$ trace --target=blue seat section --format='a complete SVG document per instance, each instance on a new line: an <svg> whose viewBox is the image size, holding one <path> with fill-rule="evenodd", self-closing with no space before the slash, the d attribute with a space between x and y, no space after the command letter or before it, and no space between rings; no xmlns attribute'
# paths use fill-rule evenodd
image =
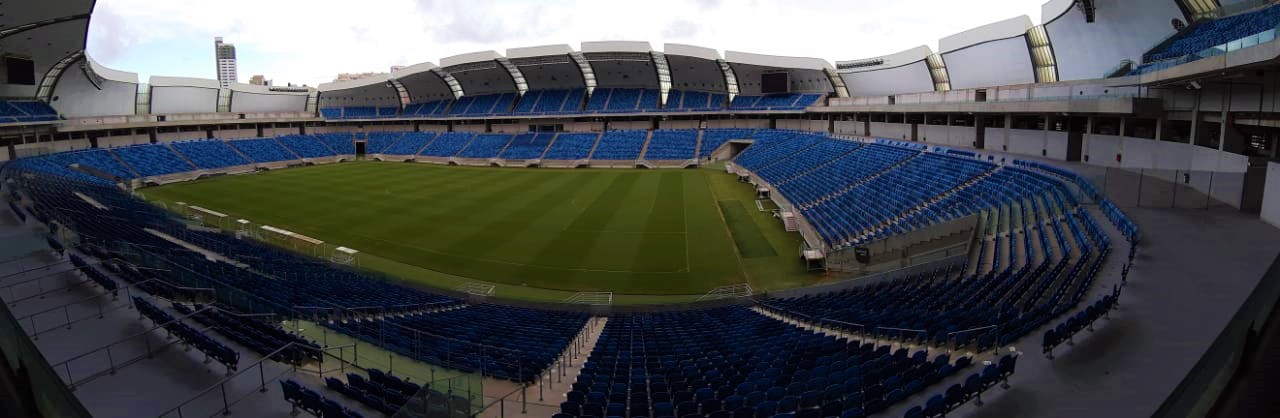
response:
<svg viewBox="0 0 1280 418"><path fill-rule="evenodd" d="M278 141L294 153L303 158L314 158L331 157L336 154L314 137L309 135L285 135L276 138Z"/></svg>
<svg viewBox="0 0 1280 418"><path fill-rule="evenodd" d="M184 156L201 169L214 169L251 164L251 162L231 148L226 142L219 140L197 140L193 141L181 141L170 143L173 149Z"/></svg>
<svg viewBox="0 0 1280 418"><path fill-rule="evenodd" d="M377 117L382 118L391 118L399 116L399 108L396 106L386 106L382 107L377 107Z"/></svg>
<svg viewBox="0 0 1280 418"><path fill-rule="evenodd" d="M723 94L694 91L685 91L672 89L669 94L665 109L673 111L681 110L698 111L716 111L725 109L725 103L727 96Z"/></svg>
<svg viewBox="0 0 1280 418"><path fill-rule="evenodd" d="M460 151L457 156L463 158L496 158L513 139L515 135L509 134L501 134L488 133L477 135L466 148Z"/></svg>
<svg viewBox="0 0 1280 418"><path fill-rule="evenodd" d="M447 132L441 134L421 151L418 155L437 157L452 157L459 153L477 134L469 132Z"/></svg>
<svg viewBox="0 0 1280 418"><path fill-rule="evenodd" d="M114 154L141 176L145 177L158 176L193 171L195 167L176 154L165 144L144 144L111 149Z"/></svg>
<svg viewBox="0 0 1280 418"><path fill-rule="evenodd" d="M417 155L423 148L436 139L439 133L435 132L407 132L402 134L397 141L389 145L382 153L390 155Z"/></svg>
<svg viewBox="0 0 1280 418"><path fill-rule="evenodd" d="M697 147L698 131L693 129L683 129L679 130L654 130L643 159L650 160L686 160L696 158L695 154Z"/></svg>
<svg viewBox="0 0 1280 418"><path fill-rule="evenodd" d="M647 137L647 131L639 130L626 130L622 131L606 131L603 135L591 156L592 160L634 160L638 159Z"/></svg>
<svg viewBox="0 0 1280 418"><path fill-rule="evenodd" d="M293 160L300 159L297 155L287 149L283 146L274 138L257 138L255 139L248 139L227 141L227 143L251 159L258 163L262 163Z"/></svg>
<svg viewBox="0 0 1280 418"><path fill-rule="evenodd" d="M738 165L749 170L756 171L777 163L784 162L786 158L818 144L818 143L832 139L823 135L794 131L783 131L765 130L754 133L754 142L748 149L737 156L734 161Z"/></svg>
<svg viewBox="0 0 1280 418"><path fill-rule="evenodd" d="M585 110L590 113L619 113L653 111L659 110L659 101L660 91L651 89L629 88L596 88L593 93Z"/></svg>
<svg viewBox="0 0 1280 418"><path fill-rule="evenodd" d="M423 387L417 384L407 382L395 376L376 369L368 369L368 375L350 373L346 375L347 383L335 377L325 377L326 387L360 403L389 416L392 416L411 401L423 402L423 399L412 399L416 396L428 398L426 402L439 403L448 396L428 387L428 393L421 393ZM469 403L463 398L459 399L462 412L459 416L467 416L466 409ZM441 409L442 412L451 412L446 409ZM435 415L443 418L449 415ZM412 410L423 409L415 406Z"/></svg>
<svg viewBox="0 0 1280 418"><path fill-rule="evenodd" d="M361 414L345 407L335 401L327 398L291 379L282 379L280 382L283 398L297 409L307 412L313 416L327 418L364 418ZM378 410L388 415L393 415L395 411Z"/></svg>
<svg viewBox="0 0 1280 418"><path fill-rule="evenodd" d="M1148 53L1145 58L1146 62L1165 60L1199 52L1209 48L1275 28L1280 25L1280 7L1272 6L1260 10L1216 19L1208 19L1198 23L1178 34L1162 49Z"/></svg>
<svg viewBox="0 0 1280 418"><path fill-rule="evenodd" d="M342 118L345 119L370 119L378 117L378 108L371 106L352 106L348 107L344 107Z"/></svg>
<svg viewBox="0 0 1280 418"><path fill-rule="evenodd" d="M582 113L586 99L586 89L575 89L570 91L569 91L563 104L559 111L562 113Z"/></svg>
<svg viewBox="0 0 1280 418"><path fill-rule="evenodd" d="M584 326L590 315L585 313L546 311L487 304L480 304L446 311L362 321L342 321L332 325L339 331L370 341L376 341L388 350L429 363L467 372L478 372L488 376L520 382L531 382L558 357Z"/></svg>
<svg viewBox="0 0 1280 418"><path fill-rule="evenodd" d="M781 187L791 180L812 170L820 168L828 162L837 161L846 155L861 148L862 144L853 141L831 140L820 140L813 146L795 153L780 162L756 171L757 174L776 187Z"/></svg>
<svg viewBox="0 0 1280 418"><path fill-rule="evenodd" d="M853 409L876 413L969 365L968 357L952 362L946 353L932 358L924 351L892 350L890 346L848 340L811 332L759 314L741 306L686 311L612 315L561 408L561 413L569 416L696 417L718 416L773 417L777 414L818 417L836 417Z"/></svg>
<svg viewBox="0 0 1280 418"><path fill-rule="evenodd" d="M413 103L406 106L403 112L403 116L444 116L453 100L439 100L420 103Z"/></svg>
<svg viewBox="0 0 1280 418"><path fill-rule="evenodd" d="M773 184L794 204L805 208L830 194L845 188L916 155L918 151L876 144L867 144L842 156L833 156L829 164L814 168L810 171L797 177Z"/></svg>
<svg viewBox="0 0 1280 418"><path fill-rule="evenodd" d="M750 139L754 136L755 130L751 129L706 129L703 132L698 158L705 158L726 142L733 139Z"/></svg>
<svg viewBox="0 0 1280 418"><path fill-rule="evenodd" d="M942 344L974 345L985 348L1004 345L1040 327L1054 317L1073 309L1088 291L1110 249L1110 240L1086 211L1073 211L1077 206L1063 183L1047 176L1017 168L1004 168L980 183L963 190L955 200L969 199L997 210L981 213L979 234L985 237L977 250L979 260L994 259L990 268L982 266L967 274L968 268L940 270L860 288L794 298L767 300L764 304L819 320L830 320L862 325L867 333L891 337L903 337L898 329L920 330L909 334L911 338ZM1022 230L1022 234L999 234L1011 230Z"/></svg>
<svg viewBox="0 0 1280 418"><path fill-rule="evenodd" d="M746 96L744 95L736 96L730 105L730 110L801 110L814 104L825 96L824 94L806 93L786 93L784 94L774 94L758 96Z"/></svg>
<svg viewBox="0 0 1280 418"><path fill-rule="evenodd" d="M1014 165L1036 171L1045 172L1075 183L1086 196L1099 203L1100 207L1108 218L1122 233L1131 243L1136 245L1141 239L1141 232L1137 225L1131 220L1112 202L1104 195L1100 193L1096 187L1083 176L1071 171L1059 168L1051 165L1033 161L1015 160Z"/></svg>
<svg viewBox="0 0 1280 418"><path fill-rule="evenodd" d="M365 150L367 154L383 154L390 147L398 141L406 134L402 132L372 132L368 134ZM401 155L409 155L416 154L416 149ZM421 145L425 146L425 142Z"/></svg>
<svg viewBox="0 0 1280 418"><path fill-rule="evenodd" d="M183 315L193 315L193 319L229 339L263 356L275 353L272 360L298 365L311 361L320 362L323 358L320 347L316 343L292 334L273 323L264 322L253 317L243 316L217 309L206 309L205 305L197 304L190 306L179 303L173 303L171 308ZM290 344L294 344L283 351L277 352Z"/></svg>
<svg viewBox="0 0 1280 418"><path fill-rule="evenodd" d="M53 121L60 119L56 111L46 103L41 101L8 101L0 100L0 123L30 122Z"/></svg>
<svg viewBox="0 0 1280 418"><path fill-rule="evenodd" d="M539 133L535 134L529 133L516 136L501 155L501 158L508 159L519 159L523 160L538 159L548 147L557 134L553 133Z"/></svg>
<svg viewBox="0 0 1280 418"><path fill-rule="evenodd" d="M555 140L546 151L543 157L544 160L578 160L587 159L600 136L598 133L562 133L557 136Z"/></svg>
<svg viewBox="0 0 1280 418"><path fill-rule="evenodd" d="M333 120L338 119L342 119L343 109L339 107L333 107L329 108L321 108L320 110L321 116L325 119Z"/></svg>
<svg viewBox="0 0 1280 418"><path fill-rule="evenodd" d="M45 168L58 168L67 170L60 173L64 174L70 170L70 166L75 165L120 179L132 179L139 177L132 170L121 163L119 159L107 149L87 149L85 150L51 154L42 158L32 160L31 164L39 165ZM72 171L71 176L81 179L91 178L98 179L97 177Z"/></svg>
<svg viewBox="0 0 1280 418"><path fill-rule="evenodd" d="M341 155L351 155L355 154L355 134L347 132L337 132L333 133L320 133L313 136L335 153Z"/></svg>
<svg viewBox="0 0 1280 418"><path fill-rule="evenodd" d="M480 115L503 114L511 111L516 97L516 93L503 93L499 94L494 94L474 96L465 96L457 100L449 112L450 115Z"/></svg>
<svg viewBox="0 0 1280 418"><path fill-rule="evenodd" d="M230 370L236 370L240 357L239 353L215 340L207 335L180 321L162 309L152 304L142 297L134 296L133 302L139 313L157 325L162 327L170 334L176 337L185 344L202 352L225 366Z"/></svg>
<svg viewBox="0 0 1280 418"><path fill-rule="evenodd" d="M570 89L566 90L532 90L526 93L520 100L513 112L515 114L560 114L579 113L585 94L585 89Z"/></svg>

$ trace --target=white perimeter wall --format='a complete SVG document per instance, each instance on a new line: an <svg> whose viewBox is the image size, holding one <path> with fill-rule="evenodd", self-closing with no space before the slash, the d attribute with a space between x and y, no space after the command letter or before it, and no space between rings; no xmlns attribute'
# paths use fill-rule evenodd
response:
<svg viewBox="0 0 1280 418"><path fill-rule="evenodd" d="M992 41L949 52L943 55L952 89L963 89L1034 83L1034 75L1028 49L1024 37L1016 37Z"/></svg>
<svg viewBox="0 0 1280 418"><path fill-rule="evenodd" d="M53 96L58 98L50 104L64 117L71 118L126 115L134 115L137 84L106 80L99 84L103 90L99 90L91 84L77 65L66 70L55 86Z"/></svg>
<svg viewBox="0 0 1280 418"><path fill-rule="evenodd" d="M151 96L151 114L203 113L216 113L218 89L214 89L198 87L161 87L153 86Z"/></svg>
<svg viewBox="0 0 1280 418"><path fill-rule="evenodd" d="M264 94L236 91L232 91L231 112L300 112L306 110L307 94Z"/></svg>
<svg viewBox="0 0 1280 418"><path fill-rule="evenodd" d="M203 130L198 130L198 131L172 132L157 133L157 142L172 142L182 140L205 139L207 138L207 133Z"/></svg>
<svg viewBox="0 0 1280 418"><path fill-rule="evenodd" d="M845 73L840 75L847 87L851 96L873 96L925 92L934 91L934 86L926 62L922 60L899 67L886 69L851 73Z"/></svg>
<svg viewBox="0 0 1280 418"><path fill-rule="evenodd" d="M870 122L870 130L871 136L875 137L908 141L912 140L911 135L911 124L906 124L875 122Z"/></svg>
<svg viewBox="0 0 1280 418"><path fill-rule="evenodd" d="M1269 162L1267 168L1266 181L1261 212L1261 218L1266 222L1276 227L1280 227L1280 163L1274 162Z"/></svg>

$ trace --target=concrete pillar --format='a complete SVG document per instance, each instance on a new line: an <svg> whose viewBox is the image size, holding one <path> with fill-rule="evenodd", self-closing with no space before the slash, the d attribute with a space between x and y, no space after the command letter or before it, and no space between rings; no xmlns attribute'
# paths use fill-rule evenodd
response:
<svg viewBox="0 0 1280 418"><path fill-rule="evenodd" d="M1199 136L1200 122L1201 117L1200 113L1201 99L1202 94L1200 90L1195 90L1195 103L1193 107L1191 118L1190 134L1188 138L1188 144L1196 144Z"/></svg>
<svg viewBox="0 0 1280 418"><path fill-rule="evenodd" d="M1082 136L1082 154L1086 160L1087 163L1097 164L1095 159L1097 156L1090 155L1090 138L1093 132L1093 128L1094 116L1086 116L1086 126L1084 134Z"/></svg>
<svg viewBox="0 0 1280 418"><path fill-rule="evenodd" d="M1154 138L1157 141L1163 141L1163 126L1167 121L1167 114L1162 112L1156 121L1155 133Z"/></svg>

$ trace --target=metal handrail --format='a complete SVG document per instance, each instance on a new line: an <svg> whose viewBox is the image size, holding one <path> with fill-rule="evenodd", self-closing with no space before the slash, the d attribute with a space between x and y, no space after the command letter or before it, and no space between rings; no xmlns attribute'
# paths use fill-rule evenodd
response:
<svg viewBox="0 0 1280 418"><path fill-rule="evenodd" d="M265 375L263 371L263 364L278 354L300 343L295 342L291 342L268 354L263 356L257 361L242 368L238 371L227 376L178 405L165 411L156 417L163 417L175 411L182 417L181 409L186 406L214 390L219 388L222 390L223 404L222 415L228 415L230 406L244 399L245 397L229 402L226 399L225 384L245 373L257 366L260 376L260 382L259 393L267 392ZM297 370L296 366L286 367L286 371L272 378L270 382L274 382L286 374Z"/></svg>
<svg viewBox="0 0 1280 418"><path fill-rule="evenodd" d="M124 365L129 365L145 356L150 358L154 353L150 344L150 340L145 338L149 333L173 323L179 323L186 319L210 309L206 308L188 315L176 318L143 331L120 339L108 344L72 357L50 366L54 368L63 367L67 372L68 387L73 389L80 384L86 383L101 376L102 372L95 373L77 383L72 376L70 366L71 362L105 350L108 358L110 373L114 374L116 370L116 364L109 351L112 347L143 335L147 350L146 354L120 363ZM180 341L176 340L160 347L160 349L179 343ZM210 328L207 328L199 331L204 332Z"/></svg>

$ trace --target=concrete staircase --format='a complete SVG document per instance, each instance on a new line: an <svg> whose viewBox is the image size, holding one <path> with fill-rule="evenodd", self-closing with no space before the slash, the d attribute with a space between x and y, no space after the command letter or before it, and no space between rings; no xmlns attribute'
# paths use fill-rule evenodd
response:
<svg viewBox="0 0 1280 418"><path fill-rule="evenodd" d="M653 136L653 130L647 131L645 141L639 154L637 160L644 160L645 155L647 154L647 150L651 140Z"/></svg>

